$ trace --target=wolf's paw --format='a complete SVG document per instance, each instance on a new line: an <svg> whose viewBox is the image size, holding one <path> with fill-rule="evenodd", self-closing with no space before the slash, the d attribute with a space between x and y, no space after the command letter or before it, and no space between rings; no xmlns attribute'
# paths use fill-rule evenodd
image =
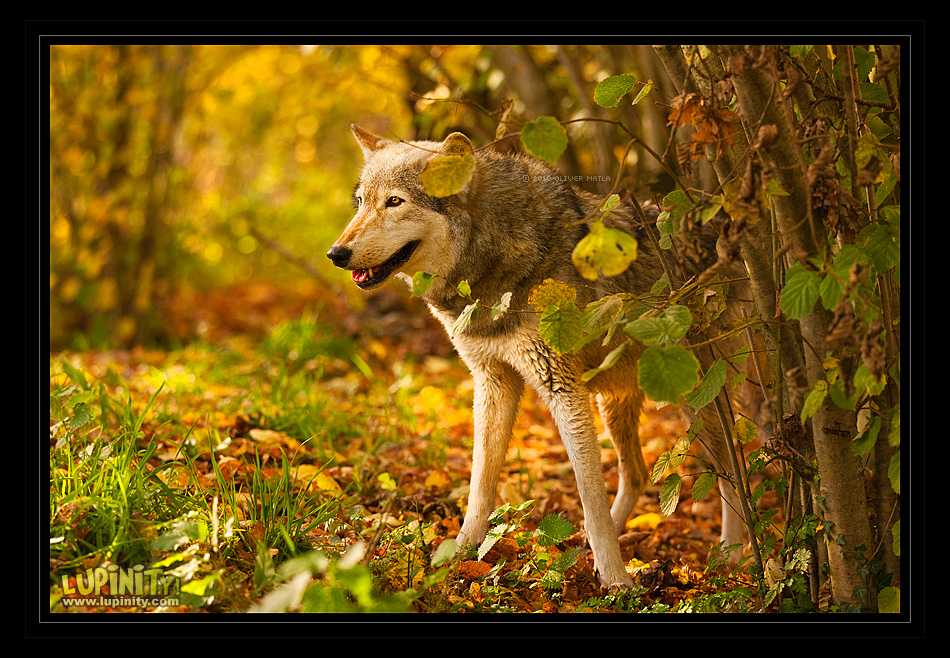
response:
<svg viewBox="0 0 950 658"><path fill-rule="evenodd" d="M487 529L479 531L478 529L467 528L463 522L463 526L456 538L456 542L459 549L472 545L473 546L479 546L487 533Z"/></svg>
<svg viewBox="0 0 950 658"><path fill-rule="evenodd" d="M602 587L610 592L614 592L625 589L629 589L633 587L633 582L631 577L622 566L608 570L599 570L595 564L595 572L596 572Z"/></svg>

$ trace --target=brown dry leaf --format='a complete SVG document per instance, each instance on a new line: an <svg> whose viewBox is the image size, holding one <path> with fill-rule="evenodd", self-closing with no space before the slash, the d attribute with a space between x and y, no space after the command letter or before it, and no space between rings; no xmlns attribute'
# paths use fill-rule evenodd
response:
<svg viewBox="0 0 950 658"><path fill-rule="evenodd" d="M738 122L738 115L734 112L694 93L688 93L675 97L671 103L672 111L668 120L668 125L675 126L692 125L694 130L690 137L689 153L692 161L697 161L705 157L706 146L715 146L719 155L733 144Z"/></svg>
<svg viewBox="0 0 950 658"><path fill-rule="evenodd" d="M485 561L493 564L501 560L503 560L508 563L514 562L518 558L519 548L518 544L512 539L508 537L502 537L496 542L484 557Z"/></svg>
<svg viewBox="0 0 950 658"><path fill-rule="evenodd" d="M456 537L460 531L461 527L458 517L453 516L445 518L441 521L441 525L445 530L445 534L446 538L452 537Z"/></svg>
<svg viewBox="0 0 950 658"><path fill-rule="evenodd" d="M485 562L468 560L463 562L459 565L459 576L467 580L475 580L484 576L492 569L492 565Z"/></svg>
<svg viewBox="0 0 950 658"><path fill-rule="evenodd" d="M251 523L248 529L248 534L254 543L263 542L266 535L266 531L263 524L259 520Z"/></svg>

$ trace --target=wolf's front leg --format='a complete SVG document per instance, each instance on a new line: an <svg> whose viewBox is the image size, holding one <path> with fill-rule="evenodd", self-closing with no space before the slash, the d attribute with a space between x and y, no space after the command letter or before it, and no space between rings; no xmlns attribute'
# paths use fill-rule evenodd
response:
<svg viewBox="0 0 950 658"><path fill-rule="evenodd" d="M602 468L600 447L596 433L590 399L586 390L582 389L553 394L550 406L573 468L584 513L584 528L594 556L595 567L602 586L608 589L628 588L632 586L632 580L625 567L620 550L617 533L617 526L611 517Z"/></svg>
<svg viewBox="0 0 950 658"><path fill-rule="evenodd" d="M488 518L495 508L496 489L500 471L504 464L508 445L523 388L523 379L509 366L501 362L472 369L474 382L474 447L468 506L463 524L457 540L459 545L480 544L488 531Z"/></svg>

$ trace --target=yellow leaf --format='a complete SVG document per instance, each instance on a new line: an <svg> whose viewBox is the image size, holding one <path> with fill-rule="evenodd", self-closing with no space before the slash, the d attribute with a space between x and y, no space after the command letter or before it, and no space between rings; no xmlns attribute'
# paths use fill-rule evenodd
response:
<svg viewBox="0 0 950 658"><path fill-rule="evenodd" d="M444 393L440 388L432 386L425 386L414 399L414 410L419 414L440 413L443 409L446 402L446 398Z"/></svg>
<svg viewBox="0 0 950 658"><path fill-rule="evenodd" d="M424 483L427 488L442 488L450 485L451 481L447 474L441 469L436 469L427 476Z"/></svg>
<svg viewBox="0 0 950 658"><path fill-rule="evenodd" d="M663 518L659 514L653 513L647 513L645 514L639 515L629 520L626 525L627 529L632 530L655 530Z"/></svg>
<svg viewBox="0 0 950 658"><path fill-rule="evenodd" d="M600 220L591 224L591 230L576 246L572 254L572 260L579 273L588 280L596 280L601 273L605 276L615 276L624 272L637 257L637 241L633 236L621 230L608 228Z"/></svg>
<svg viewBox="0 0 950 658"><path fill-rule="evenodd" d="M633 575L635 574L644 568L649 566L649 563L640 560L635 557L626 563L625 568L628 574Z"/></svg>
<svg viewBox="0 0 950 658"><path fill-rule="evenodd" d="M336 480L329 475L319 467L311 464L302 464L295 468L292 475L297 486L309 486L310 492L324 492L334 496L342 493L342 489Z"/></svg>
<svg viewBox="0 0 950 658"><path fill-rule="evenodd" d="M536 306L542 310L550 306L558 306L568 303L574 304L577 294L577 290L567 284L556 281L552 279L546 279L543 283L533 288L529 295L529 303Z"/></svg>
<svg viewBox="0 0 950 658"><path fill-rule="evenodd" d="M475 167L475 158L470 152L463 155L445 155L434 159L429 162L419 176L427 194L436 197L447 197L459 193L467 187L473 176Z"/></svg>
<svg viewBox="0 0 950 658"><path fill-rule="evenodd" d="M300 445L299 441L282 432L266 429L254 428L247 433L253 441L265 444L275 444L294 449L298 448Z"/></svg>

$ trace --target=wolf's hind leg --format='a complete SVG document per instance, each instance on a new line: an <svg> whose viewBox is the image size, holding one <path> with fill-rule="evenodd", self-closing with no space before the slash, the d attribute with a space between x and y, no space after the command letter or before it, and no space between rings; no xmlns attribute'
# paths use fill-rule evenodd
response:
<svg viewBox="0 0 950 658"><path fill-rule="evenodd" d="M638 390L630 390L619 396L604 392L597 395L598 405L601 416L617 452L619 475L619 484L618 491L611 508L611 515L618 534L622 534L626 522L632 512L645 488L648 477L648 472L642 455L639 437L639 418L644 394Z"/></svg>
<svg viewBox="0 0 950 658"><path fill-rule="evenodd" d="M729 475L733 473L732 462L726 442L729 440L724 433L721 422L712 405L707 405L699 414L703 421L703 431L700 436L706 435L704 444L707 448L706 452L718 472ZM741 515L739 498L734 484L724 478L720 478L718 483L722 501L722 526L720 539L724 542L726 547L737 544L742 545L746 539L746 527ZM741 557L742 550L732 551L729 557L730 566L734 566ZM687 419L692 421L696 415L687 413Z"/></svg>
<svg viewBox="0 0 950 658"><path fill-rule="evenodd" d="M496 490L500 472L504 464L508 445L524 385L522 378L508 365L500 362L472 369L475 386L473 412L475 434L468 506L458 540L459 545L482 543L488 529L488 518L495 508Z"/></svg>

